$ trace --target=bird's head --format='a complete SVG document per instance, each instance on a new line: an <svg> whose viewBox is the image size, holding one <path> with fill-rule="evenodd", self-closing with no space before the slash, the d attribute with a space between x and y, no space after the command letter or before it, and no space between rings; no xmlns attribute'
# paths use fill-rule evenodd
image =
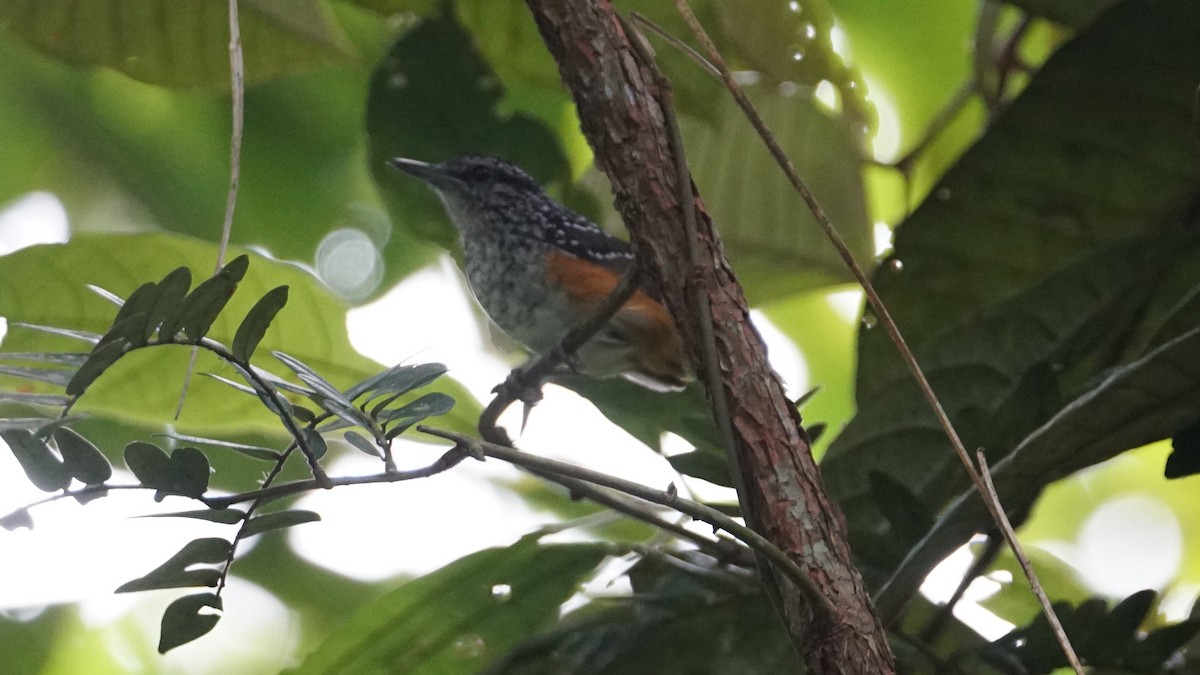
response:
<svg viewBox="0 0 1200 675"><path fill-rule="evenodd" d="M538 183L520 168L503 159L487 156L464 156L451 159L437 165L405 158L395 158L388 161L392 166L423 181L438 193L456 227L466 236L472 228L484 226L495 221L492 216L510 214L546 197Z"/></svg>

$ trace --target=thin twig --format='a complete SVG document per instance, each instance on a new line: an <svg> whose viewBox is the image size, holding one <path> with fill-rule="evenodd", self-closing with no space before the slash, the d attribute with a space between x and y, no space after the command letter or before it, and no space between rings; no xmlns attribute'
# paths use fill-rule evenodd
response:
<svg viewBox="0 0 1200 675"><path fill-rule="evenodd" d="M238 0L228 0L228 18L230 37L229 48L232 104L232 127L230 143L230 180L214 272L219 272L222 267L231 236L234 212L240 183L240 158L244 125L245 94L244 81L244 62L240 30ZM192 348L174 415L176 421L180 418L187 396L198 355L198 348Z"/></svg>
<svg viewBox="0 0 1200 675"><path fill-rule="evenodd" d="M671 508L727 532L762 555L784 575L795 584L811 603L814 610L828 616L836 616L836 610L829 599L823 595L804 571L785 553L761 535L715 509L672 493L655 489L593 470L525 453L510 447L475 439L458 433L422 426L417 429L426 433L453 441L464 451L472 455L499 459L532 471L539 471L572 478L608 488L654 503Z"/></svg>
<svg viewBox="0 0 1200 675"><path fill-rule="evenodd" d="M1000 517L997 522L1001 533L1012 550L1023 570L1033 592L1038 600L1058 642L1070 665L1078 675L1084 674L1082 665L1071 644L1069 639L1033 569L1005 513L1000 510ZM976 453L980 475L991 499L999 504L999 498L994 485L983 449L979 449Z"/></svg>
<svg viewBox="0 0 1200 675"><path fill-rule="evenodd" d="M313 479L290 482L220 497L202 497L194 498L209 508L220 509L247 502L268 501L319 489L351 485L398 482L429 477L446 471L460 463L466 456L460 451L451 449L430 465L412 470L387 472L362 476L330 477L327 483ZM0 518L3 520L38 506L68 498L91 497L115 490L158 490L158 488L141 484L98 484L72 490L64 490L16 509Z"/></svg>
<svg viewBox="0 0 1200 675"><path fill-rule="evenodd" d="M362 476L333 477L329 479L329 487L366 484L399 482L429 477L447 471L460 463L466 457L460 450L450 449L431 465L413 470L387 472ZM257 500L272 500L318 489L325 489L325 485L314 479L279 484L269 487L222 497L201 498L202 503L211 508L225 508L232 505Z"/></svg>
<svg viewBox="0 0 1200 675"><path fill-rule="evenodd" d="M733 560L745 563L740 553L747 550L727 539L711 539L663 518L640 502L626 497L618 492L607 490L591 483L568 476L526 468L529 473L566 488L573 496L589 500L628 517L641 521L661 530L693 543L700 549L720 560Z"/></svg>

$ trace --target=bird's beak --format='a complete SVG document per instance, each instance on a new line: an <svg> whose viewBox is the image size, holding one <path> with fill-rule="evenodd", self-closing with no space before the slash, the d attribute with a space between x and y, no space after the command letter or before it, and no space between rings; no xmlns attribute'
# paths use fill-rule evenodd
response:
<svg viewBox="0 0 1200 675"><path fill-rule="evenodd" d="M449 174L438 165L411 159L397 157L389 160L389 164L397 169L415 177L423 181L436 189L461 187L462 181L456 177Z"/></svg>

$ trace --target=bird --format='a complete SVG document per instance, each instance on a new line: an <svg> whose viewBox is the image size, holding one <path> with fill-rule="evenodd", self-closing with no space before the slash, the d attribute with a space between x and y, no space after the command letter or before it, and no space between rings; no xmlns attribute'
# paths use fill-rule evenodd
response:
<svg viewBox="0 0 1200 675"><path fill-rule="evenodd" d="M388 161L393 167L426 183L439 197L459 236L464 255L464 271L473 296L493 323L536 355L556 348L564 335L603 302L635 262L630 244L605 232L590 220L549 197L535 179L510 161L492 156L461 156L436 164L398 157ZM598 379L619 376L655 391L678 391L693 378L683 343L673 320L653 288L642 284L599 332L579 349L569 363L573 369Z"/></svg>

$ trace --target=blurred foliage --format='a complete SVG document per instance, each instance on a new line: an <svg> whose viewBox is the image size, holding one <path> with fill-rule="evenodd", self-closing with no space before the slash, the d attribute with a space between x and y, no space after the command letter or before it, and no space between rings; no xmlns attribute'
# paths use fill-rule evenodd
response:
<svg viewBox="0 0 1200 675"><path fill-rule="evenodd" d="M1162 486L1166 446L1121 457L1088 472L1088 484L1062 477L1140 445L1174 436L1177 455L1166 472L1186 475L1200 403L1195 374L1200 316L1196 209L1200 148L1194 121L1200 11L1188 0L1013 0L1011 5L933 0L881 3L850 0L697 1L692 4L862 263L874 257L877 219L896 227L894 247L874 278L969 447L986 447L1001 492L1032 513L1024 531L1032 538L1072 542L1097 503L1135 490L1158 495L1188 530L1197 506L1185 483ZM596 177L568 95L520 0L241 0L248 88L241 188L233 230L236 250L262 250L279 261L257 259L211 335L229 345L253 301L283 283L289 298L256 352L286 351L342 389L381 368L352 349L343 325L348 303L374 299L457 244L433 195L384 167L392 155L435 161L463 153L502 153L527 168L566 204L620 232L604 181ZM220 0L0 0L0 154L12 170L0 173L0 205L40 189L60 198L71 220L70 244L26 249L0 259L0 312L8 321L5 352L88 351L78 341L16 327L19 321L105 332L113 311L85 283L123 296L176 266L211 269L228 186L229 126L227 4ZM267 535L238 569L289 604L302 623L306 672L368 670L405 652L426 668L519 672L788 672L791 653L764 599L731 567L700 555L674 560L624 548L649 534L619 522L587 529L618 546L518 544L478 553L370 602L388 586L349 582L302 561L276 536ZM908 555L881 606L902 605L931 566L985 525L950 452L873 316L866 316L855 347L845 271L716 81L670 45L649 36L675 91L695 176L752 302L805 353L808 383L821 388L803 409L807 424L826 423L824 477L843 505L869 580L880 586ZM1036 672L1059 664L1022 586L1010 583L988 606L1022 629L992 646L953 618L933 637L920 634L937 610L920 598L908 603L892 647L915 673L960 666L966 672ZM188 350L177 347L135 353L103 373L79 404L91 416L72 425L113 461L116 450L161 428L174 406ZM720 452L699 390L657 397L623 382L566 380L605 414L651 448L670 430L699 448L673 461L681 472L719 478ZM117 659L70 611L50 610L29 623L0 621L4 644L19 639L28 649L0 651L0 672L70 672L80 643L95 668L118 672ZM197 377L175 431L270 447L281 438L275 416L219 382ZM1084 657L1137 672L1158 670L1193 626L1144 617L1122 632L1124 651ZM1043 552L1034 561L1069 617L1111 617L1072 567ZM556 611L605 556L620 556L631 591L593 597L560 619ZM212 457L214 489L245 489L259 479L257 463L229 447ZM350 289L338 283L326 265L347 230L368 246L351 266L366 282ZM520 482L513 489L565 519L593 510ZM669 0L617 2L686 37ZM460 386L442 381L435 386L459 401L444 423L470 431L478 411ZM1172 593L1182 594L1199 577L1195 547L1187 544ZM51 482L64 464L29 447ZM59 390L21 380L25 400ZM0 401L6 416L25 410L20 401ZM402 316L398 330L437 318ZM1012 572L1012 559L1002 555L993 569Z"/></svg>

